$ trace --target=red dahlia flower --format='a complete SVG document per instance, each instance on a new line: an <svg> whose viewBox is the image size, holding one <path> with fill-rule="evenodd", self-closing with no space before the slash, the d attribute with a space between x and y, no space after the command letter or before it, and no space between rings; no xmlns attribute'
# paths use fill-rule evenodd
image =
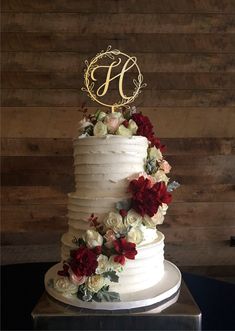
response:
<svg viewBox="0 0 235 331"><path fill-rule="evenodd" d="M113 242L114 248L118 255L114 257L114 261L124 265L125 261L125 257L129 259L135 259L135 255L137 254L136 248L136 244L135 243L127 242L125 238L120 238L114 241Z"/></svg>
<svg viewBox="0 0 235 331"><path fill-rule="evenodd" d="M162 151L165 147L165 145L161 145L160 140L159 138L158 138L154 135L153 126L148 117L143 115L140 113L134 113L132 116L132 118L136 123L138 127L137 134L138 135L145 136L151 143L151 147L153 147L154 146Z"/></svg>
<svg viewBox="0 0 235 331"><path fill-rule="evenodd" d="M71 260L69 263L71 268L73 272L76 276L88 276L92 275L95 271L98 265L97 258L97 252L84 246L80 246L78 249L71 251L70 256L71 254Z"/></svg>
<svg viewBox="0 0 235 331"><path fill-rule="evenodd" d="M148 117L143 115L140 113L134 113L132 116L132 118L138 126L137 135L145 136L148 140L154 135L153 130L153 126L150 121Z"/></svg>
<svg viewBox="0 0 235 331"><path fill-rule="evenodd" d="M129 189L132 194L132 199L131 204L132 208L142 216L146 214L151 217L155 215L158 211L158 207L164 203L169 204L172 199L171 193L167 192L167 188L164 182L159 182L152 185L150 180L142 176L137 179L131 181L129 185Z"/></svg>

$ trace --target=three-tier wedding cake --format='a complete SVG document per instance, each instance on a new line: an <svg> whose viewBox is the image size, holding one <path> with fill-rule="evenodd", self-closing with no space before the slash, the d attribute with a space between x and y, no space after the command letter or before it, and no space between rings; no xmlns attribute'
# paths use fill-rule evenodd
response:
<svg viewBox="0 0 235 331"><path fill-rule="evenodd" d="M154 133L153 126L148 117L137 111L135 107L126 107L126 104L132 102L144 86L143 79L136 62L136 58L127 56L119 51L109 49L100 53L88 64L85 73L85 82L86 90L93 100L98 101L98 97L108 89L107 85L111 79L111 69L122 64L122 74L113 77L119 79L119 92L122 97L121 102L110 105L111 109L107 111L97 110L93 115L85 113L80 123L79 134L73 139L74 155L74 164L76 191L68 194L68 231L61 237L61 263L49 270L45 278L46 289L54 297L64 302L88 308L119 309L146 306L170 297L178 291L180 284L180 275L177 268L164 260L164 236L156 227L163 222L168 206L172 199L171 193L179 184L175 182L170 182L168 175L172 168L163 156L164 147ZM120 86L120 80L134 66L138 67L134 95L127 97ZM105 83L94 92L95 86L91 84L90 80L98 81L95 72L104 66L108 72ZM105 66L98 65L101 59L106 59ZM163 292L168 294L159 299ZM112 63L107 66L107 59Z"/></svg>

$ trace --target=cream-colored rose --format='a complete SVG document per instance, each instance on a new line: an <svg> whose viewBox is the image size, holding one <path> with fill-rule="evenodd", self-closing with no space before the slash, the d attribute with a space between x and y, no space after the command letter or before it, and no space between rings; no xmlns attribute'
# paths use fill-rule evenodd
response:
<svg viewBox="0 0 235 331"><path fill-rule="evenodd" d="M163 223L164 219L164 217L168 208L168 205L166 204L162 204L162 206L159 206L158 209L157 213L152 217L150 217L147 215L144 216L144 222L143 222L147 227L154 228L158 225Z"/></svg>
<svg viewBox="0 0 235 331"><path fill-rule="evenodd" d="M154 159L156 159L156 161L160 162L163 158L161 151L154 146L154 147L149 148L148 152L149 158Z"/></svg>
<svg viewBox="0 0 235 331"><path fill-rule="evenodd" d="M55 288L58 292L63 293L64 296L70 296L77 293L78 289L78 286L71 282L69 280L67 277L65 277L57 279L54 286Z"/></svg>
<svg viewBox="0 0 235 331"><path fill-rule="evenodd" d="M131 130L132 134L136 134L137 130L138 130L138 126L137 126L136 122L131 119L129 120L128 129Z"/></svg>
<svg viewBox="0 0 235 331"><path fill-rule="evenodd" d="M100 275L95 275L87 278L86 284L89 291L96 293L105 285L106 285L106 282L104 277Z"/></svg>
<svg viewBox="0 0 235 331"><path fill-rule="evenodd" d="M141 243L142 242L144 237L142 232L140 228L138 227L134 227L128 232L127 237L127 241L130 242L137 244L137 245Z"/></svg>
<svg viewBox="0 0 235 331"><path fill-rule="evenodd" d="M166 175L164 171L159 169L156 173L152 175L155 178L156 182L165 182L167 184L169 180L169 179Z"/></svg>
<svg viewBox="0 0 235 331"><path fill-rule="evenodd" d="M102 254L101 253L97 259L98 263L98 267L96 268L96 272L97 274L101 274L107 271L108 271L108 257Z"/></svg>
<svg viewBox="0 0 235 331"><path fill-rule="evenodd" d="M98 121L95 125L93 131L94 136L101 137L105 136L105 134L106 136L108 132L107 131L107 127L102 121Z"/></svg>
<svg viewBox="0 0 235 331"><path fill-rule="evenodd" d="M164 220L164 216L161 211L161 210L158 209L158 211L152 218L153 222L157 225L162 224Z"/></svg>
<svg viewBox="0 0 235 331"><path fill-rule="evenodd" d="M125 227L122 220L122 216L117 212L111 212L107 215L109 216L105 219L104 219L103 223L106 228L106 229L110 229L114 231L115 233L122 232L124 231Z"/></svg>
<svg viewBox="0 0 235 331"><path fill-rule="evenodd" d="M160 205L158 210L162 213L163 216L167 214L166 213L168 209L168 205L164 203L161 204L163 205Z"/></svg>
<svg viewBox="0 0 235 331"><path fill-rule="evenodd" d="M69 278L72 283L76 285L80 285L84 283L85 282L87 277L85 276L78 276L74 274L70 269L69 272L70 276Z"/></svg>
<svg viewBox="0 0 235 331"><path fill-rule="evenodd" d="M97 118L97 121L101 121L105 118L107 114L105 112L101 111L100 111Z"/></svg>
<svg viewBox="0 0 235 331"><path fill-rule="evenodd" d="M154 228L156 227L156 223L155 223L154 219L146 214L145 216L144 214L143 223L147 228Z"/></svg>
<svg viewBox="0 0 235 331"><path fill-rule="evenodd" d="M118 129L116 133L117 135L126 136L132 136L132 131L128 128L127 128L123 125L121 124Z"/></svg>
<svg viewBox="0 0 235 331"><path fill-rule="evenodd" d="M84 241L86 242L87 247L92 248L96 247L97 246L102 246L103 242L103 238L97 231L92 229L88 229L83 236Z"/></svg>
<svg viewBox="0 0 235 331"><path fill-rule="evenodd" d="M170 164L165 160L162 160L160 163L160 169L164 171L165 173L166 174L170 172L171 168Z"/></svg>
<svg viewBox="0 0 235 331"><path fill-rule="evenodd" d="M108 114L105 119L105 123L107 126L108 132L111 133L115 133L117 130L119 126L123 121L124 120L121 113L117 112L113 112L115 113Z"/></svg>
<svg viewBox="0 0 235 331"><path fill-rule="evenodd" d="M114 261L114 256L110 256L108 266L109 266L109 270L120 272L124 271L123 270L123 266L121 264Z"/></svg>
<svg viewBox="0 0 235 331"><path fill-rule="evenodd" d="M135 211L134 209L130 209L127 214L125 218L124 219L124 224L127 228L129 226L136 227L140 225L142 221L142 216Z"/></svg>

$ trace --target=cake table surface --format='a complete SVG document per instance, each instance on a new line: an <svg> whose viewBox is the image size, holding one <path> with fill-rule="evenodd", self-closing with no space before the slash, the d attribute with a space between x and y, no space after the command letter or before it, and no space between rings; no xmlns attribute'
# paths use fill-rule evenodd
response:
<svg viewBox="0 0 235 331"><path fill-rule="evenodd" d="M144 311L143 309L137 312L127 311L123 312L117 311L88 310L88 309L79 308L64 304L54 299L45 293L42 296L32 312L35 330L159 330L187 330L201 330L201 312L191 295L183 280L182 282L180 293L177 301L167 308L159 312L159 307L149 310Z"/></svg>

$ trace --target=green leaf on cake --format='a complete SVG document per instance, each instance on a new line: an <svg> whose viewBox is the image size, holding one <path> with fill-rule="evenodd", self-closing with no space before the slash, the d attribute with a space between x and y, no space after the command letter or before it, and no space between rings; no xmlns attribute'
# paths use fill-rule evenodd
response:
<svg viewBox="0 0 235 331"><path fill-rule="evenodd" d="M93 299L98 302L119 302L120 300L120 298L119 293L115 292L109 292L104 286L100 291L93 296Z"/></svg>
<svg viewBox="0 0 235 331"><path fill-rule="evenodd" d="M152 174L156 172L157 170L156 164L156 160L153 158L148 158L146 163L145 165L145 169L147 174Z"/></svg>
<svg viewBox="0 0 235 331"><path fill-rule="evenodd" d="M109 272L105 272L102 274L103 276L108 278L111 282L116 282L116 284L119 280L119 277L116 273L115 271L107 271Z"/></svg>
<svg viewBox="0 0 235 331"><path fill-rule="evenodd" d="M174 181L172 182L169 184L168 183L167 191L170 192L171 192L179 187L180 185L178 182Z"/></svg>
<svg viewBox="0 0 235 331"><path fill-rule="evenodd" d="M130 209L131 205L131 199L125 199L127 200L118 201L116 204L116 209L119 210L124 209L128 211Z"/></svg>
<svg viewBox="0 0 235 331"><path fill-rule="evenodd" d="M93 293L86 288L84 284L80 286L78 291L77 294L78 299L80 299L80 300L88 302L92 300L93 294Z"/></svg>
<svg viewBox="0 0 235 331"><path fill-rule="evenodd" d="M85 242L82 238L76 238L74 235L74 239L71 241L78 246L82 246L87 244Z"/></svg>
<svg viewBox="0 0 235 331"><path fill-rule="evenodd" d="M84 132L86 134L90 136L93 135L93 125L89 125L85 127Z"/></svg>

